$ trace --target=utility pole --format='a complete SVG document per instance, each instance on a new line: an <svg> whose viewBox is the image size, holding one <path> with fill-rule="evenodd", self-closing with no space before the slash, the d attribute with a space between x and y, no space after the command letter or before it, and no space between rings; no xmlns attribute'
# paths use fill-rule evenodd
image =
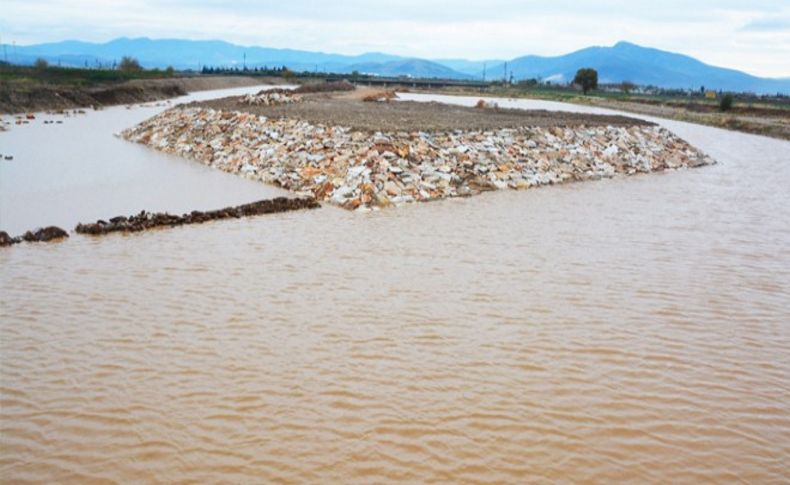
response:
<svg viewBox="0 0 790 485"><path fill-rule="evenodd" d="M486 78L486 72L487 64L485 63L484 62L483 71L482 81L485 82Z"/></svg>
<svg viewBox="0 0 790 485"><path fill-rule="evenodd" d="M504 68L503 83L506 83L507 79L507 62L504 63Z"/></svg>
<svg viewBox="0 0 790 485"><path fill-rule="evenodd" d="M244 52L243 57L243 68L246 72L247 69L246 62L246 52Z"/></svg>

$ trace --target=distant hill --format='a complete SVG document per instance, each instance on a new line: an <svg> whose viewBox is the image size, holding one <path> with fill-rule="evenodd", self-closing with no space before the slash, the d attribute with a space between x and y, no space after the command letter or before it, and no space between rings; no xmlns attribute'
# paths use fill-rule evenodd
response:
<svg viewBox="0 0 790 485"><path fill-rule="evenodd" d="M405 76L429 78L472 79L472 75L461 73L439 63L420 59L406 59L402 60L395 60L383 63L379 62L372 62L353 64L341 72L357 71L363 74L373 74L383 76Z"/></svg>
<svg viewBox="0 0 790 485"><path fill-rule="evenodd" d="M372 52L354 56L319 52L237 45L218 40L202 41L175 39L120 38L101 44L69 40L61 42L8 48L9 62L32 64L37 57L43 57L53 64L76 66L110 66L124 55L133 55L147 68L172 66L178 69L198 69L203 66L224 67L242 66L245 62L248 67L286 66L293 70L349 73L353 71L384 76L403 76L460 79L481 79L485 69L486 79L501 79L505 71L504 60L417 59L377 52ZM507 69L517 80L535 78L563 83L570 81L579 67L592 67L598 70L600 83L630 81L637 84L673 88L697 89L701 86L716 90L790 94L790 78L772 79L756 77L740 71L712 66L688 56L623 42L610 47L590 47L557 57L526 56L507 61Z"/></svg>
<svg viewBox="0 0 790 485"><path fill-rule="evenodd" d="M482 79L484 71L487 79L501 79L503 72L503 67L504 59L472 61L463 59L434 59L433 61L448 67L456 71L473 76L477 79ZM495 65L498 70L494 71Z"/></svg>
<svg viewBox="0 0 790 485"><path fill-rule="evenodd" d="M712 66L688 56L640 46L626 42L620 42L611 47L590 47L557 57L525 56L509 61L508 70L513 72L515 79L537 78L557 82L567 82L573 79L576 70L582 67L593 67L599 72L599 82L606 83L629 81L642 85L651 85L666 88L680 88L699 89L702 85L709 89L729 91L747 91L761 93L790 93L790 82L786 79L770 79L753 76L740 71ZM503 72L504 66L500 64L492 67L490 72Z"/></svg>
<svg viewBox="0 0 790 485"><path fill-rule="evenodd" d="M16 47L15 57L9 60L18 63L31 63L38 57L43 57L51 63L77 66L111 65L125 55L135 56L144 67L151 68L172 66L178 69L198 69L203 66L229 67L245 65L245 57L247 67L265 66L287 66L291 69L300 71L307 70L331 71L359 63L384 63L404 58L375 52L352 56L319 52L237 45L217 40L199 41L176 39L119 38L109 42L100 44L77 41L69 41Z"/></svg>

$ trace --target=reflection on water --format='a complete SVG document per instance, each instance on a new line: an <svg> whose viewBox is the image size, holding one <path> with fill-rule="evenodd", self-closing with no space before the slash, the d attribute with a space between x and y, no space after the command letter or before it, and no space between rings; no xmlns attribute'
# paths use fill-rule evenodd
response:
<svg viewBox="0 0 790 485"><path fill-rule="evenodd" d="M2 357L0 471L5 480L49 482L137 481L238 482L579 482L784 482L790 457L790 233L790 143L668 121L666 125L719 160L716 167L450 200L361 215L331 208L97 239L77 237L60 244L19 246L0 252L0 353ZM139 152L139 146L121 144L118 149Z"/></svg>
<svg viewBox="0 0 790 485"><path fill-rule="evenodd" d="M9 132L0 132L0 153L14 155L14 161L0 161L0 229L15 235L29 229L47 225L59 225L70 231L79 222L92 222L98 219L136 213L140 210L182 212L211 209L240 204L284 194L280 190L235 177L210 168L117 139L113 134L152 116L175 103L259 91L263 85L225 90L198 92L178 99L168 105L151 103L129 109L119 106L72 117L41 114L30 125L13 126ZM45 120L61 120L63 124L44 124Z"/></svg>

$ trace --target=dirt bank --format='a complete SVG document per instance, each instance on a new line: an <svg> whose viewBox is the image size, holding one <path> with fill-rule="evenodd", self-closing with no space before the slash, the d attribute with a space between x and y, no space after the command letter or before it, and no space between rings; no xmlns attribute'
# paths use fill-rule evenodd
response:
<svg viewBox="0 0 790 485"><path fill-rule="evenodd" d="M428 103L404 101L390 102L362 102L361 97L362 89L352 94L328 95L321 94L303 96L299 102L269 106L247 104L239 97L231 97L190 104L190 107L209 108L224 111L240 111L277 119L297 119L317 124L349 127L358 131L428 131L461 129L468 130L478 130L512 128L527 126L534 127L611 126L647 126L648 122L621 116L606 116L533 110L528 111L511 109L473 108L437 103Z"/></svg>
<svg viewBox="0 0 790 485"><path fill-rule="evenodd" d="M788 140L790 140L790 110L785 108L758 106L734 106L730 111L722 112L718 110L718 105L676 100L636 100L625 97L621 99L594 95L586 96L558 92L531 90L516 88L497 88L486 91L483 96L492 97L554 101L597 107L705 125ZM454 88L431 89L423 92L431 94L471 96L481 96L480 92L476 90Z"/></svg>
<svg viewBox="0 0 790 485"><path fill-rule="evenodd" d="M58 85L42 83L26 83L14 82L0 83L0 113L21 113L25 112L107 106L123 104L150 102L179 96L195 91L249 86L267 83L268 79L236 76L213 76L182 78L143 80L133 80L120 83L110 83L91 86Z"/></svg>

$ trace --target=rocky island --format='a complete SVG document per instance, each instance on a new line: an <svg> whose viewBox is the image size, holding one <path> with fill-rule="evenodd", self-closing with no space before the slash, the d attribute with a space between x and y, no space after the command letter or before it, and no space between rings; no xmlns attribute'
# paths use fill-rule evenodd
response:
<svg viewBox="0 0 790 485"><path fill-rule="evenodd" d="M647 122L626 117L505 109L481 101L475 108L406 101L390 101L394 93L344 89L338 92L290 92L286 90L265 90L255 95L226 98L174 108L121 133L123 138L195 160L216 168L274 185L349 209L368 209L477 194L488 190L523 189L546 185L709 165L713 160L667 130Z"/></svg>

